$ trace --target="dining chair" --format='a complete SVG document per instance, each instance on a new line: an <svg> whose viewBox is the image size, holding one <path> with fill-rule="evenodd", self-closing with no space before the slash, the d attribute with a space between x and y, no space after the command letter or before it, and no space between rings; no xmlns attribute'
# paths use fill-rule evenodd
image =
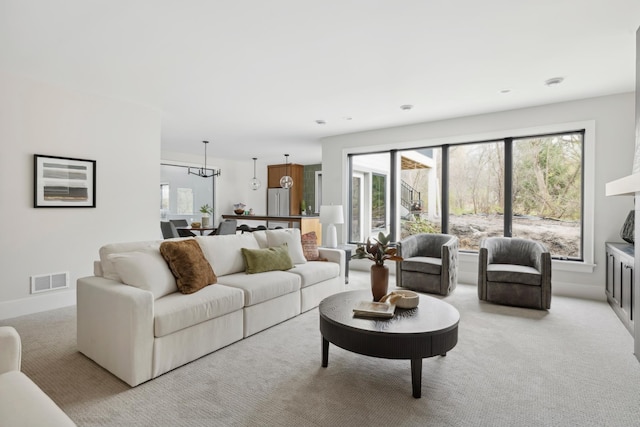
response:
<svg viewBox="0 0 640 427"><path fill-rule="evenodd" d="M172 222L166 221L162 221L160 222L162 234L164 239L178 238L180 236L175 226Z"/></svg>
<svg viewBox="0 0 640 427"><path fill-rule="evenodd" d="M169 221L175 226L180 237L191 237L196 235L196 234L186 229L181 229L177 227L186 227L190 226L186 219L173 219Z"/></svg>
<svg viewBox="0 0 640 427"><path fill-rule="evenodd" d="M233 219L226 219L224 222L220 223L216 231L216 235L224 235L235 234L237 229L237 220Z"/></svg>

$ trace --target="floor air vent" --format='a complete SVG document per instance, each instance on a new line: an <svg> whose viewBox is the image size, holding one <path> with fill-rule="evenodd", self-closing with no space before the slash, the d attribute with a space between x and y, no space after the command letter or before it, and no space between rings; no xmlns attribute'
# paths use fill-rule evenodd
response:
<svg viewBox="0 0 640 427"><path fill-rule="evenodd" d="M69 272L63 272L61 273L56 273L33 276L31 276L31 294L36 293L48 291L65 288L69 288L69 278L68 280Z"/></svg>

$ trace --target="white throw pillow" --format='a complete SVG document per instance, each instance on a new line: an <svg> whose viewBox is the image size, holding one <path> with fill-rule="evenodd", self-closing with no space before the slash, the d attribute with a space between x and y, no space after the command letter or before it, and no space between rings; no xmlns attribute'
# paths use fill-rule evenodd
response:
<svg viewBox="0 0 640 427"><path fill-rule="evenodd" d="M258 243L261 249L264 249L269 247L267 239L266 230L258 230L251 233L252 235Z"/></svg>
<svg viewBox="0 0 640 427"><path fill-rule="evenodd" d="M218 277L226 275L245 271L245 262L240 248L256 249L260 248L256 240L251 233L235 235L196 236L196 240L200 245L205 257L212 267L214 272Z"/></svg>
<svg viewBox="0 0 640 427"><path fill-rule="evenodd" d="M303 264L307 262L306 258L305 258L301 242L301 237L300 230L296 228L290 228L292 229L270 230L266 231L268 246L273 247L281 246L283 243L287 243L291 259L294 264Z"/></svg>
<svg viewBox="0 0 640 427"><path fill-rule="evenodd" d="M99 249L99 253L102 270L102 276L112 280L121 281L121 278L116 271L110 256L114 254L134 252L144 252L152 250L159 250L159 246L162 241L139 241L135 242L114 243L105 245Z"/></svg>
<svg viewBox="0 0 640 427"><path fill-rule="evenodd" d="M117 273L125 284L152 292L155 299L178 291L175 279L166 262L159 251L149 251L139 252L116 253L108 256L113 265Z"/></svg>

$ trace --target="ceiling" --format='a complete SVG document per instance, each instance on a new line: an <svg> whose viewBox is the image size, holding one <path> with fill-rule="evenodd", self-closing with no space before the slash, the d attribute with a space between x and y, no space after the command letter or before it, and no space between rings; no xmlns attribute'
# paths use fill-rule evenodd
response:
<svg viewBox="0 0 640 427"><path fill-rule="evenodd" d="M640 25L640 1L636 0L457 0L235 0L0 0L0 69L76 90L117 98L158 109L162 115L162 150L199 154L203 152L202 140L210 140L209 154L224 158L282 162L286 152L293 163L312 163L321 161L320 138L360 131L633 91L635 79L635 31ZM549 88L543 82L552 77L564 77L564 83ZM409 111L399 108L407 103L414 106Z"/></svg>

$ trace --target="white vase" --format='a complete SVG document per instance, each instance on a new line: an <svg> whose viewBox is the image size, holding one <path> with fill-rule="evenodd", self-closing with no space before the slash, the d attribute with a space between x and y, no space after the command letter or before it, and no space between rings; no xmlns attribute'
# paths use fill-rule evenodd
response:
<svg viewBox="0 0 640 427"><path fill-rule="evenodd" d="M210 219L208 214L204 214L202 217L202 219L201 223L202 227L208 227L209 225L209 219Z"/></svg>

